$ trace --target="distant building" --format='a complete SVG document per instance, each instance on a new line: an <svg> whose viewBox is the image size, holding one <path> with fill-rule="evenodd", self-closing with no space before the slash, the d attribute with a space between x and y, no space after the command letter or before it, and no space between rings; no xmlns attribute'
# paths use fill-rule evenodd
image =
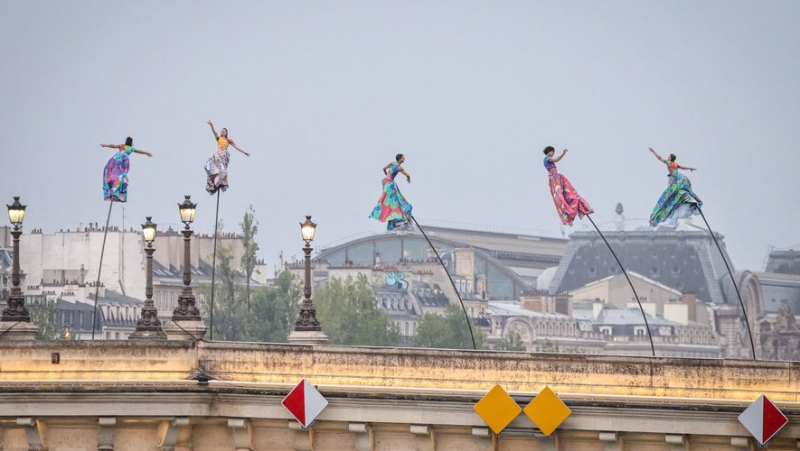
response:
<svg viewBox="0 0 800 451"><path fill-rule="evenodd" d="M24 294L35 293L49 286L78 286L96 283L104 232L98 224L90 224L71 230L63 230L53 233L45 233L39 228L21 236L20 249L21 266L26 273L27 282L23 287ZM108 231L101 275L102 286L128 297L143 300L145 288L145 260L141 230L112 227ZM155 244L154 263L154 299L160 317L166 319L172 316L172 311L177 305L177 298L182 286L182 270L184 246L183 235L177 230L169 227L158 233ZM190 248L190 263L194 286L210 281L213 246L213 235L197 234L192 237ZM240 270L244 246L240 235L225 233L218 237L217 249L228 247L232 255L231 266L239 274L240 280L244 284L244 276ZM266 265L261 261L257 266L251 283L254 287L266 283ZM197 291L197 297L202 298L202 291Z"/></svg>
<svg viewBox="0 0 800 451"><path fill-rule="evenodd" d="M323 286L332 278L366 276L376 295L378 306L387 311L391 320L399 326L404 344L416 335L419 318L426 312L443 314L448 304L458 304L460 296L469 317L488 330L490 326L488 301L493 300L517 300L530 291L537 275L560 260L560 251L566 247L567 239L547 238L504 231L495 232L455 229L423 225L433 243L446 265L458 292L459 297L426 240L416 229L379 234L359 238L322 250L314 260L314 286ZM287 266L299 276L303 274L303 264L299 262Z"/></svg>
<svg viewBox="0 0 800 451"><path fill-rule="evenodd" d="M130 334L134 332L143 305L142 301L113 291L101 286L98 291L97 286L91 284L45 284L27 290L25 297L26 303L30 306L46 302L54 304L57 325L63 339L68 332L70 339L92 339L92 325L94 324L94 339L127 339ZM97 311L97 319L94 319L95 306L94 298L96 290L98 292Z"/></svg>

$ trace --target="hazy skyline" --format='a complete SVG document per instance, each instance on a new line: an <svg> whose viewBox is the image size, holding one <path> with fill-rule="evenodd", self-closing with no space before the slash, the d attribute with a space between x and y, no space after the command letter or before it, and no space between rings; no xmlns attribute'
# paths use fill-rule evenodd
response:
<svg viewBox="0 0 800 451"><path fill-rule="evenodd" d="M315 247L363 232L381 232L385 225L367 218L380 194L381 168L402 151L413 183L398 182L420 218L537 229L559 233L560 225L549 193L541 149L547 145L571 151L558 165L595 209L596 223L613 220L616 203L623 203L627 219L647 218L667 182L665 168L646 150L651 146L664 155L674 151L679 163L699 168L689 175L713 229L723 234L736 269L761 270L768 244L783 247L800 243L800 211L793 197L800 189L796 172L800 165L800 40L795 26L800 18L800 3L792 1L558 2L365 2L5 2L0 20L0 46L6 62L0 76L3 175L0 179L0 202L9 203L16 194L29 206L24 229L43 228L47 232L105 220L108 205L102 198L102 170L113 151L98 144L123 142L126 136L156 156L132 155L125 224L138 228L148 215L163 228L179 224L177 205L187 193L199 204L195 231L213 232L214 198L205 193L204 161L217 149L206 120L229 129L231 137L253 156L232 152L229 190L222 195L220 215L229 231L236 231L247 206L254 206L259 223L260 256L273 265L282 249L287 256L302 255L298 223L309 213L319 225ZM116 205L111 224L121 226L123 210Z"/></svg>

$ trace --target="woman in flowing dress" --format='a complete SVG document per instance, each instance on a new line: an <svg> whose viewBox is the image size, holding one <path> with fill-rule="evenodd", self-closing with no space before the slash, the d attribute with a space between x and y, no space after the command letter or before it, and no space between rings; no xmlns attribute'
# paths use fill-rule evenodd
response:
<svg viewBox="0 0 800 451"><path fill-rule="evenodd" d="M222 127L220 135L218 135L211 120L206 123L208 123L211 128L218 146L217 152L207 160L204 167L207 175L207 180L206 191L212 195L220 191L224 192L229 188L227 168L230 160L230 154L228 150L229 145L233 147L240 152L249 157L250 154L236 145L232 139L228 136L228 130Z"/></svg>
<svg viewBox="0 0 800 451"><path fill-rule="evenodd" d="M402 173L410 184L410 175L400 166L405 160L404 154L397 154L394 162L387 164L383 169L385 176L382 181L382 194L372 212L370 217L379 221L387 223L387 230L391 231L409 221L411 217L412 206L403 196L396 184L395 179L398 173Z"/></svg>
<svg viewBox="0 0 800 451"><path fill-rule="evenodd" d="M666 160L659 155L654 149L650 148L650 152L660 161L668 166L668 186L658 200L650 216L650 226L655 227L661 225L672 227L677 226L677 219L699 214L703 204L699 197L693 192L690 179L678 171L682 169L693 171L697 169L691 167L678 165L675 154L670 154Z"/></svg>
<svg viewBox="0 0 800 451"><path fill-rule="evenodd" d="M551 194L557 211L561 220L564 225L572 226L576 216L581 218L594 212L588 202L579 195L567 177L558 172L556 165L569 151L565 148L558 157L554 157L555 149L551 146L547 146L544 150L545 156L543 162L545 168L549 174L549 185Z"/></svg>
<svg viewBox="0 0 800 451"><path fill-rule="evenodd" d="M146 155L151 158L153 154L141 149L137 149L133 147L133 141L131 137L127 137L124 144L101 144L101 147L117 149L117 151L107 163L104 169L103 181L104 199L114 202L126 202L127 198L128 174L130 166L129 154L136 153Z"/></svg>

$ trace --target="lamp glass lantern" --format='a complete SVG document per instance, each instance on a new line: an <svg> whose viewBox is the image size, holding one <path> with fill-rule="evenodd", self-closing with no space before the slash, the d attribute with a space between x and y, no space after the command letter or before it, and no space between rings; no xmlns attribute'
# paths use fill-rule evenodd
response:
<svg viewBox="0 0 800 451"><path fill-rule="evenodd" d="M21 226L24 218L25 214L26 205L22 205L19 201L19 197L15 195L14 201L11 205L7 205L8 211L8 216L11 223L15 226Z"/></svg>
<svg viewBox="0 0 800 451"><path fill-rule="evenodd" d="M148 246L152 245L155 239L157 231L157 225L151 221L152 217L146 217L147 220L145 224L142 224L143 236L144 240Z"/></svg>
<svg viewBox="0 0 800 451"><path fill-rule="evenodd" d="M189 195L186 195L183 203L178 204L181 218L181 220L188 228L193 221L195 217L196 209L197 204L191 202Z"/></svg>
<svg viewBox="0 0 800 451"><path fill-rule="evenodd" d="M311 216L306 216L306 221L300 224L302 237L304 241L308 244L314 239L315 235L316 224L311 221Z"/></svg>

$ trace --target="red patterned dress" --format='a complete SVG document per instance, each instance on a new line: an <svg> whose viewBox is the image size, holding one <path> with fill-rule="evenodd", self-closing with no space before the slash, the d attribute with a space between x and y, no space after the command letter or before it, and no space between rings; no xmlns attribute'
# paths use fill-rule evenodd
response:
<svg viewBox="0 0 800 451"><path fill-rule="evenodd" d="M561 220L564 225L572 226L575 219L576 215L581 218L594 212L586 200L581 197L576 191L568 179L557 171L556 164L552 162L550 156L545 156L543 163L549 174L549 185L553 200Z"/></svg>

